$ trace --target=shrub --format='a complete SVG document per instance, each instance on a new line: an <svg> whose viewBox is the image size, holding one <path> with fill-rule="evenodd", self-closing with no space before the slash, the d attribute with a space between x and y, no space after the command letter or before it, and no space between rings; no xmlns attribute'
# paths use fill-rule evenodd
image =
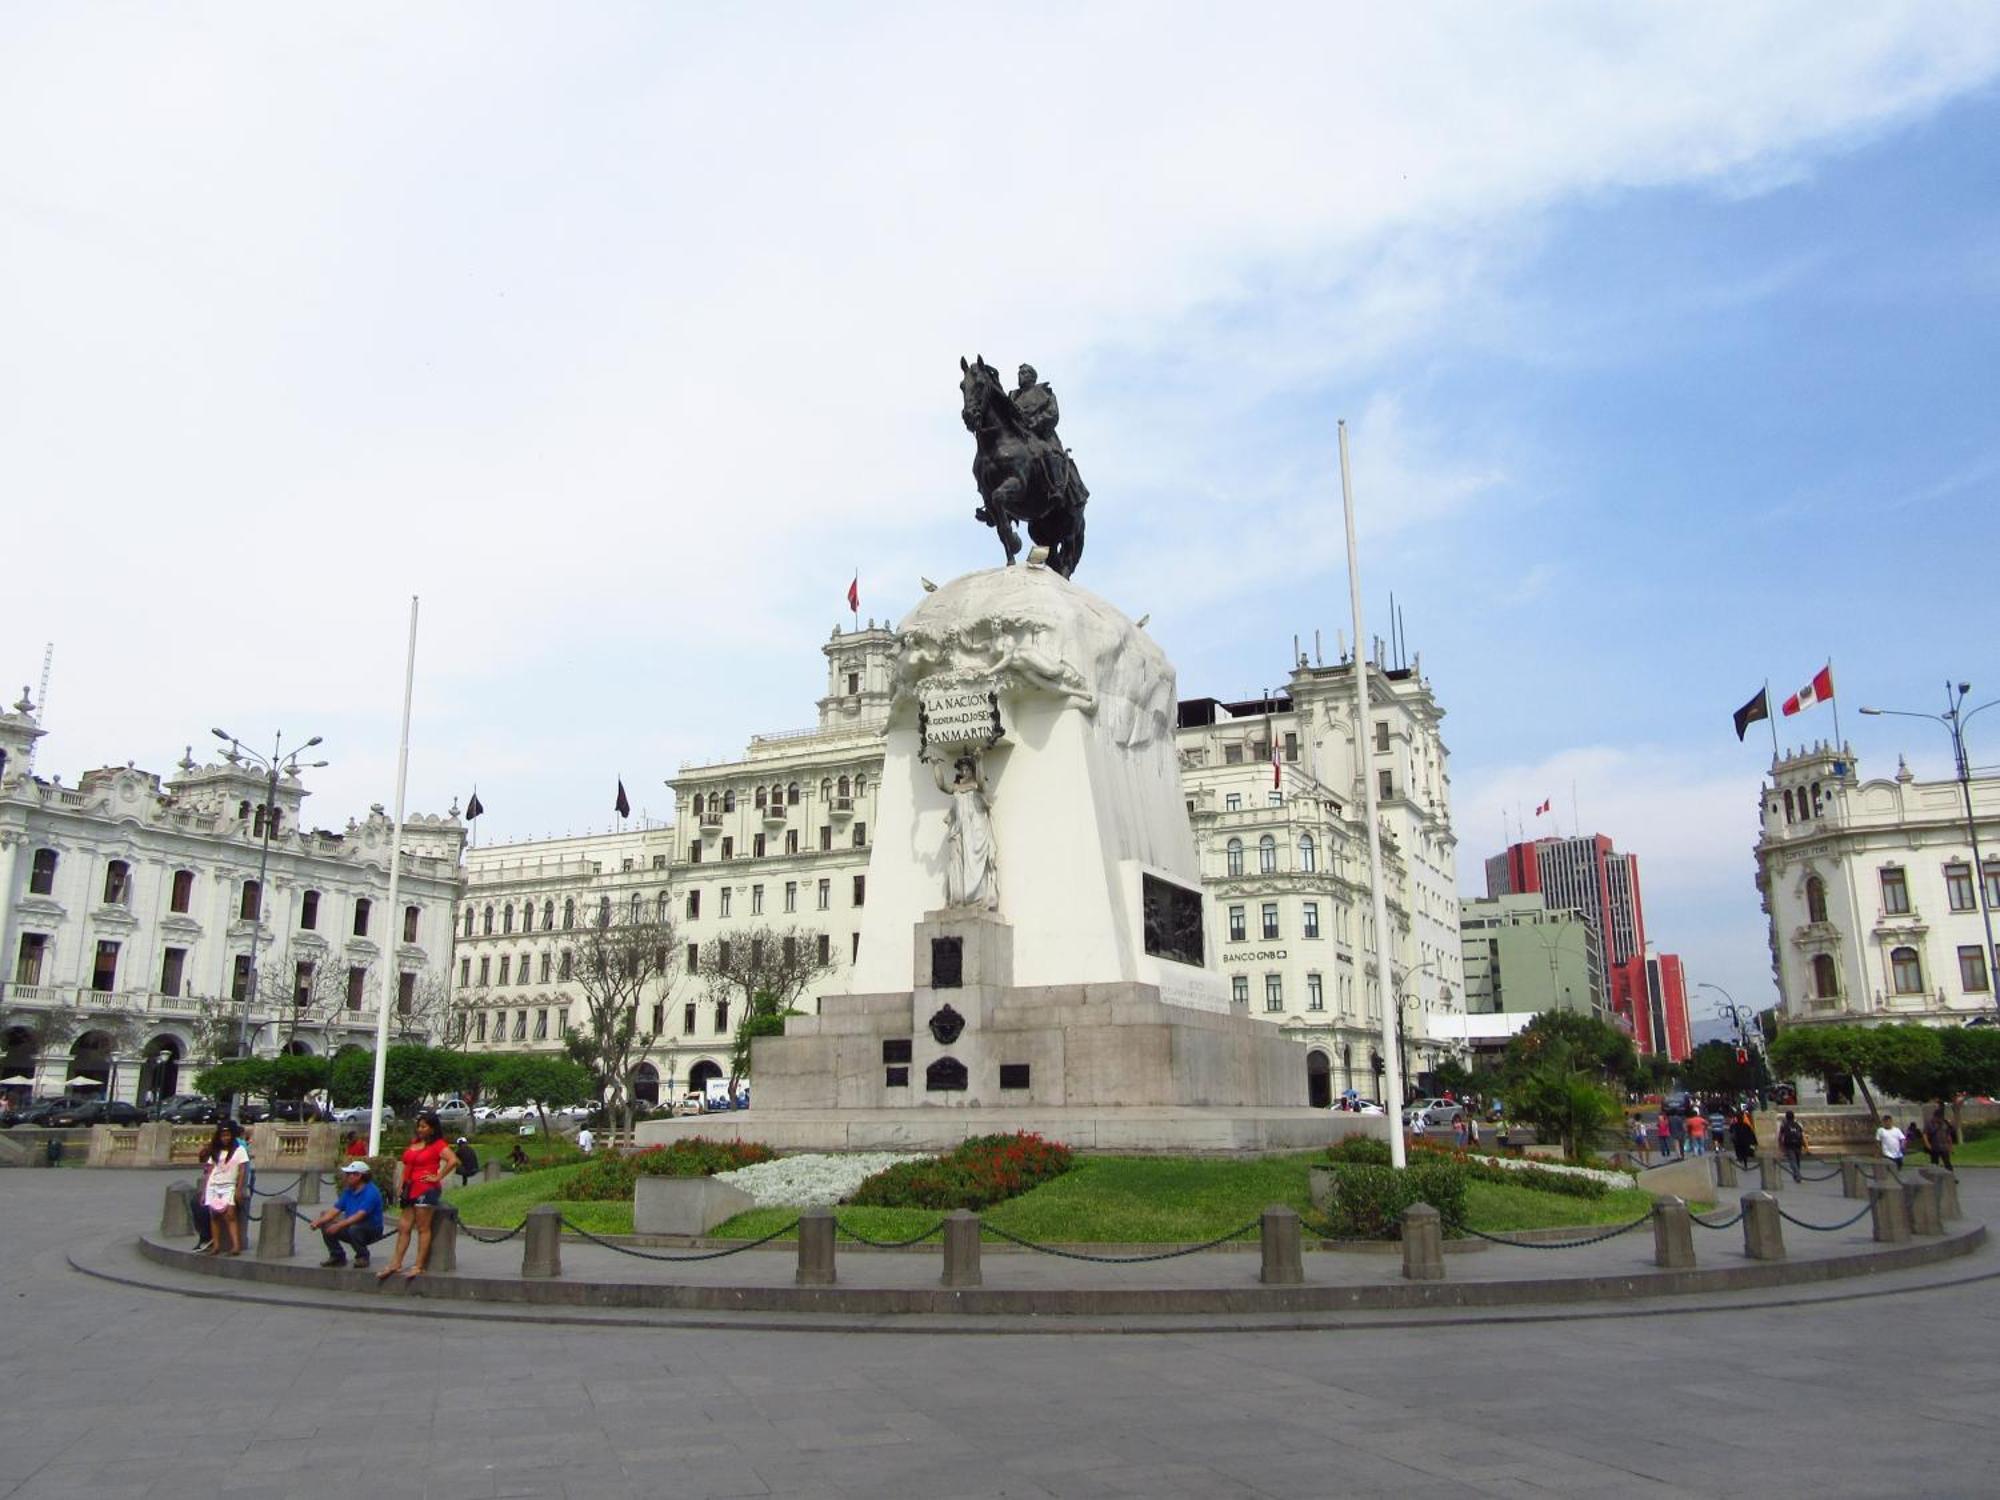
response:
<svg viewBox="0 0 2000 1500"><path fill-rule="evenodd" d="M616 1201L631 1199L639 1176L704 1177L774 1159L776 1153L760 1143L716 1141L695 1137L634 1151L605 1153L588 1159L575 1173L563 1194L567 1200Z"/></svg>
<svg viewBox="0 0 2000 1500"><path fill-rule="evenodd" d="M1074 1160L1068 1148L1031 1133L974 1137L944 1156L896 1164L864 1180L847 1201L862 1206L979 1210L1026 1192L1068 1170Z"/></svg>
<svg viewBox="0 0 2000 1500"><path fill-rule="evenodd" d="M1329 1221L1336 1238L1391 1239L1400 1238L1400 1215L1413 1203L1426 1203L1438 1210L1449 1230L1465 1219L1467 1170L1456 1162L1427 1157L1415 1159L1401 1172L1387 1166L1348 1164L1336 1168L1336 1192Z"/></svg>
<svg viewBox="0 0 2000 1500"><path fill-rule="evenodd" d="M1610 1189L1604 1181L1552 1171L1540 1166L1503 1167L1484 1157L1453 1148L1424 1141L1412 1142L1411 1157L1449 1161L1462 1167L1470 1180L1506 1186L1514 1186L1593 1200L1603 1197Z"/></svg>
<svg viewBox="0 0 2000 1500"><path fill-rule="evenodd" d="M1351 1135L1329 1147L1326 1152L1327 1159L1332 1162L1364 1165L1389 1166L1392 1160L1391 1149L1388 1141L1365 1135Z"/></svg>

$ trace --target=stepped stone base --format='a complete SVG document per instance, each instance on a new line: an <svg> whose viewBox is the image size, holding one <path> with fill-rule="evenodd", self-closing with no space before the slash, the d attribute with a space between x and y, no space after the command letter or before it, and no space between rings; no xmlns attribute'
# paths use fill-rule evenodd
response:
<svg viewBox="0 0 2000 1500"><path fill-rule="evenodd" d="M1051 1107L1001 1105L963 1108L922 1107L857 1109L753 1109L710 1115L647 1121L636 1127L639 1145L654 1145L688 1137L759 1142L782 1152L945 1151L976 1135L1031 1131L1080 1151L1123 1154L1257 1154L1324 1147L1350 1134L1372 1134L1385 1140L1389 1120L1315 1108L1209 1106Z"/></svg>

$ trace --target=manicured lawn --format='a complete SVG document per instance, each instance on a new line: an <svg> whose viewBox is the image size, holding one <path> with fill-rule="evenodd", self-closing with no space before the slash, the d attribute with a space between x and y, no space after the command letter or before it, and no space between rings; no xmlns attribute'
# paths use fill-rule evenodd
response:
<svg viewBox="0 0 2000 1500"><path fill-rule="evenodd" d="M988 1211L986 1221L1018 1235L1043 1243L1191 1243L1211 1239L1250 1223L1270 1204L1285 1203L1312 1217L1306 1168L1321 1157L1313 1152L1245 1160L1160 1157L1082 1157L1069 1173ZM1615 1190L1596 1200L1511 1186L1476 1182L1467 1185L1471 1224L1489 1232L1631 1221L1650 1209L1651 1195L1637 1189ZM599 1233L629 1233L632 1225L630 1202L574 1202L560 1196L574 1169L555 1167L449 1193L468 1225L510 1228L536 1203L553 1202L573 1221ZM907 1238L934 1225L942 1215L933 1210L842 1207L837 1211L842 1225L877 1241ZM717 1227L717 1238L759 1238L792 1222L799 1210L775 1207L752 1210Z"/></svg>
<svg viewBox="0 0 2000 1500"><path fill-rule="evenodd" d="M1953 1151L1953 1165L1978 1166L2000 1166L2000 1133L1983 1135L1963 1143Z"/></svg>

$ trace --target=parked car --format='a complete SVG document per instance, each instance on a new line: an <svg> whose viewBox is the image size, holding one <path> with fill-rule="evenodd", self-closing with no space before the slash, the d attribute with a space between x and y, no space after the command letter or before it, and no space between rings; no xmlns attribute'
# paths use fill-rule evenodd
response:
<svg viewBox="0 0 2000 1500"><path fill-rule="evenodd" d="M327 1112L313 1100L278 1100L270 1106L269 1119L291 1122L314 1122L328 1118Z"/></svg>
<svg viewBox="0 0 2000 1500"><path fill-rule="evenodd" d="M1404 1119L1406 1128L1419 1131L1452 1127L1464 1114L1464 1107L1460 1103L1433 1097L1417 1100L1406 1109Z"/></svg>
<svg viewBox="0 0 2000 1500"><path fill-rule="evenodd" d="M215 1106L213 1101L199 1094L175 1094L157 1103L152 1110L154 1119L174 1123L211 1123L215 1116Z"/></svg>
<svg viewBox="0 0 2000 1500"><path fill-rule="evenodd" d="M689 1092L682 1095L674 1109L675 1113L682 1116L697 1115L703 1112L704 1095L697 1092Z"/></svg>
<svg viewBox="0 0 2000 1500"><path fill-rule="evenodd" d="M333 1118L334 1123L367 1127L371 1122L371 1112L367 1107L355 1106L334 1111ZM397 1117L394 1107L385 1104L383 1111L384 1124L393 1123Z"/></svg>
<svg viewBox="0 0 2000 1500"><path fill-rule="evenodd" d="M4 1122L8 1125L47 1126L53 1113L72 1107L75 1101L62 1098L37 1100L13 1112Z"/></svg>
<svg viewBox="0 0 2000 1500"><path fill-rule="evenodd" d="M435 1106L435 1111L441 1124L448 1132L462 1130L470 1126L472 1119L472 1112L463 1099L454 1097Z"/></svg>
<svg viewBox="0 0 2000 1500"><path fill-rule="evenodd" d="M126 1126L144 1123L146 1115L135 1106L124 1101L110 1101L92 1100L67 1106L51 1113L48 1123L55 1128L87 1127L100 1124Z"/></svg>

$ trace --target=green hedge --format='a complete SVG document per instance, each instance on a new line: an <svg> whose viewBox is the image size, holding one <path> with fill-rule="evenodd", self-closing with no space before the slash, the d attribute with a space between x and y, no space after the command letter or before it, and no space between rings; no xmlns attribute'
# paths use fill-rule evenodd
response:
<svg viewBox="0 0 2000 1500"><path fill-rule="evenodd" d="M1398 1239L1402 1211L1414 1203L1426 1203L1440 1211L1448 1231L1465 1220L1467 1170L1451 1160L1417 1160L1400 1171L1385 1165L1343 1163L1335 1165L1335 1194L1329 1219L1335 1238L1370 1239Z"/></svg>
<svg viewBox="0 0 2000 1500"><path fill-rule="evenodd" d="M577 1170L565 1191L566 1199L588 1201L623 1201L632 1199L639 1176L695 1177L712 1175L774 1159L776 1153L762 1143L718 1141L695 1137L629 1152L610 1152L591 1157Z"/></svg>

